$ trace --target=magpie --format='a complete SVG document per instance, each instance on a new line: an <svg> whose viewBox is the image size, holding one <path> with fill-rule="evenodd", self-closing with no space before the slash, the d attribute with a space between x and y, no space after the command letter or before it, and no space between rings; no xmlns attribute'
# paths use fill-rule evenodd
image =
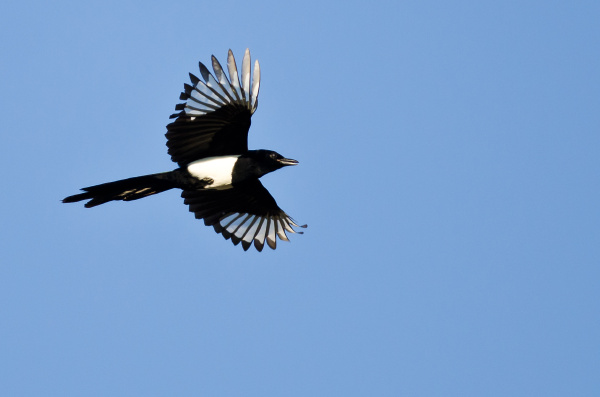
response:
<svg viewBox="0 0 600 397"><path fill-rule="evenodd" d="M227 61L228 77L215 56L211 57L214 76L201 61L198 66L204 82L190 72L191 85L186 83L179 99L183 101L174 108L179 112L170 116L174 121L167 125L167 140L168 154L179 167L172 171L130 178L83 188L84 193L69 196L62 200L65 204L89 199L84 207L90 208L112 201L130 201L139 199L175 188L182 189L182 197L197 219L203 219L206 226L211 226L226 239L231 239L234 245L241 244L245 252L253 244L258 251L262 251L265 241L271 249L275 249L277 240L289 241L286 232L303 234L297 228L306 228L299 225L277 205L275 200L258 179L264 175L286 166L298 165L298 161L284 157L275 151L267 150L249 150L247 139L252 117L257 108L260 79L260 66L256 60L251 74L250 51L246 49L242 63L241 76L239 76L233 52L229 49Z"/></svg>

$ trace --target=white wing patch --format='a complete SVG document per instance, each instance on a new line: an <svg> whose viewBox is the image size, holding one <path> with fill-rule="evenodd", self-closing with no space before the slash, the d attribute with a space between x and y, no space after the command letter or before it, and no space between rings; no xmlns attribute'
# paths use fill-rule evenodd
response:
<svg viewBox="0 0 600 397"><path fill-rule="evenodd" d="M196 117L209 113L229 104L236 104L244 106L254 113L258 104L257 100L260 84L260 69L259 62L255 60L253 74L250 69L251 59L249 49L246 49L242 63L241 84L233 52L229 49L227 64L229 79L218 61L213 54L211 58L215 77L211 74L204 64L199 63L200 72L205 82L190 73L191 85L184 85L185 90L180 99L187 101L176 106L176 110L183 110L192 120ZM172 118L179 117L175 113Z"/></svg>
<svg viewBox="0 0 600 397"><path fill-rule="evenodd" d="M262 216L244 213L232 213L222 218L219 223L214 225L215 230L220 233L227 239L231 238L232 242L236 245L241 243L245 251L253 244L258 251L262 251L265 241L271 249L275 249L276 245L277 237L284 241L289 241L285 231L292 233L304 234L303 232L294 230L292 226L305 228L306 225L301 226L297 225L293 219L286 214Z"/></svg>
<svg viewBox="0 0 600 397"><path fill-rule="evenodd" d="M215 181L206 188L226 188L231 186L232 178L232 170L239 155L232 155L230 156L226 156L210 157L195 161L189 164L187 167L188 172L193 176L201 180L207 178L213 179L211 180Z"/></svg>

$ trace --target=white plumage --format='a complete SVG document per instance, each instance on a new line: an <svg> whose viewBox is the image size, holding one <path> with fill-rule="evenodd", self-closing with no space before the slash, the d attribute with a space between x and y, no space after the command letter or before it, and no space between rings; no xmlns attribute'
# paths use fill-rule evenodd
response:
<svg viewBox="0 0 600 397"><path fill-rule="evenodd" d="M232 179L232 170L239 155L234 155L228 156L211 157L195 161L189 164L187 167L188 172L193 176L201 180L204 179L209 178L215 181L207 188L227 188L231 187Z"/></svg>

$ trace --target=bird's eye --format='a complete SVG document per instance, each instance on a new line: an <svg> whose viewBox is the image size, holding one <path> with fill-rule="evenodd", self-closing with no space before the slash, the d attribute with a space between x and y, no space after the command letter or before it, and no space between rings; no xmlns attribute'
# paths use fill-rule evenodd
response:
<svg viewBox="0 0 600 397"><path fill-rule="evenodd" d="M275 160L276 158L277 160L277 155L274 153L273 152L270 156L271 158Z"/></svg>

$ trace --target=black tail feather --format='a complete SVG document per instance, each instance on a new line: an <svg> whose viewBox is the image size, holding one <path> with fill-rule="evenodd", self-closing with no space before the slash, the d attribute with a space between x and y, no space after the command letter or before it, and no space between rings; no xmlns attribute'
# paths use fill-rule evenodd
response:
<svg viewBox="0 0 600 397"><path fill-rule="evenodd" d="M176 187L170 172L161 173L130 178L88 187L81 189L85 193L69 196L62 200L63 203L71 203L90 199L84 206L88 208L103 204L110 201L117 200L128 201L135 200L171 189Z"/></svg>

